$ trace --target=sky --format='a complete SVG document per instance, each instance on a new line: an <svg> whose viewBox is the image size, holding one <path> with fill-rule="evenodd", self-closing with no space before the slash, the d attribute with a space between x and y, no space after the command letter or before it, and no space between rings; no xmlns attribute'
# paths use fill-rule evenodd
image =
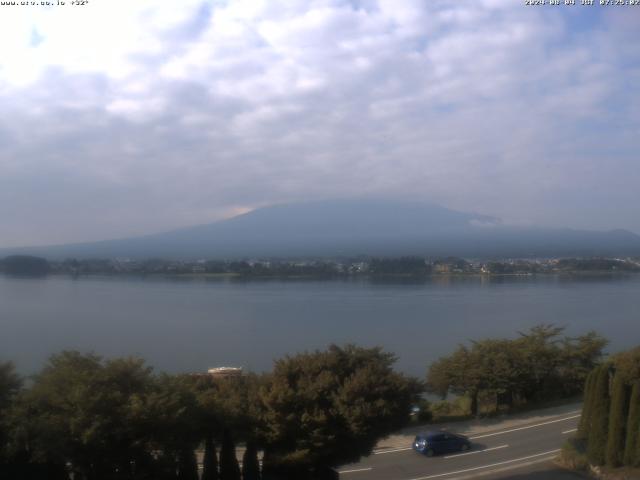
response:
<svg viewBox="0 0 640 480"><path fill-rule="evenodd" d="M88 0L87 5L72 5L69 0L63 6L0 5L0 247L62 243L132 236L214 221L272 204L360 196L372 196L432 202L454 209L499 217L509 224L598 229L624 228L640 233L640 6L546 6L528 7L520 0L285 0Z"/></svg>

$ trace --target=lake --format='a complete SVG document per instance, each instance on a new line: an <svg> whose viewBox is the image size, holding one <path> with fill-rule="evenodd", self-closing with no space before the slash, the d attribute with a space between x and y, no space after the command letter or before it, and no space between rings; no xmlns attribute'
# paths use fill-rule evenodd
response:
<svg viewBox="0 0 640 480"><path fill-rule="evenodd" d="M105 356L140 355L157 369L172 372L194 372L217 366L240 366L255 371L270 370L273 359L289 353L351 342L363 346L380 345L398 355L397 369L422 377L429 363L467 340L498 336L511 336L540 322L566 326L568 335L578 335L594 329L610 340L610 352L640 344L640 276L612 276L434 277L423 280L371 280L364 278L333 280L285 280L189 279L51 276L38 279L0 277L0 360L13 360L21 373L37 372L50 354L65 349L90 350Z"/></svg>

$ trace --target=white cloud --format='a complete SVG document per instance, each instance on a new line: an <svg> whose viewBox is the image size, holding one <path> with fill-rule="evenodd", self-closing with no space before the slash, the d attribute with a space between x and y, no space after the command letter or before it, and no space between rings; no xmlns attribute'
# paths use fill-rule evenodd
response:
<svg viewBox="0 0 640 480"><path fill-rule="evenodd" d="M635 22L611 13L595 24L549 10L529 9L510 1L335 0L315 1L92 0L90 8L4 9L0 12L0 137L0 214L15 219L0 236L0 245L113 237L205 222L241 208L300 199L377 193L415 197L522 222L640 229L628 205L638 201L635 187L640 171L635 157L640 110L640 89L633 65L640 53L632 42ZM576 210L592 196L600 200L598 218L589 219ZM55 222L60 233L33 237L33 224ZM616 201L601 201L615 184Z"/></svg>

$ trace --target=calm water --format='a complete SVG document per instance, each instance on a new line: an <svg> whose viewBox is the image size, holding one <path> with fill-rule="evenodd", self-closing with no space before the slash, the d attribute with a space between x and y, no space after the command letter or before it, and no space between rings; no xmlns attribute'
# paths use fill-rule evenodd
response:
<svg viewBox="0 0 640 480"><path fill-rule="evenodd" d="M257 371L269 369L274 358L305 349L324 348L327 344L352 342L365 346L381 345L399 356L397 367L410 374L423 375L429 362L450 351L460 342L490 336L513 336L518 331L543 322L565 325L569 334L581 334L593 328L611 340L610 350L614 351L640 343L640 276L618 277L603 276L572 278L561 277L439 278L422 282L374 282L363 279L338 281L303 281L175 280L161 279L48 277L43 279L17 279L0 276L0 360L12 359L23 373L33 372L40 368L48 355L63 349L92 350L105 356L140 354L158 369L170 371L200 371L212 366L239 365Z"/></svg>

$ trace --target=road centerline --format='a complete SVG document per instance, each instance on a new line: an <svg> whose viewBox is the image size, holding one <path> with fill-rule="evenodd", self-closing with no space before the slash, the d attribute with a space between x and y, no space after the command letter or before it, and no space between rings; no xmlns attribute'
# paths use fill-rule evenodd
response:
<svg viewBox="0 0 640 480"><path fill-rule="evenodd" d="M507 430L485 434L468 437L473 440L510 433L523 430L534 428L547 425L579 418L582 415L579 414L560 419L544 422L538 424L525 426Z"/></svg>
<svg viewBox="0 0 640 480"><path fill-rule="evenodd" d="M348 470L338 471L337 473L343 475L341 474L356 473L361 472L370 471L374 468L371 467L367 467L369 468L352 469Z"/></svg>
<svg viewBox="0 0 640 480"><path fill-rule="evenodd" d="M458 458L458 457L470 455L482 453L491 451L506 448L510 447L509 446L508 444L504 444L499 446L487 448L480 450L479 450L451 455L446 456L442 457L445 459Z"/></svg>
<svg viewBox="0 0 640 480"><path fill-rule="evenodd" d="M403 451L412 450L412 447L401 447L403 448L398 448L387 450L375 452L373 452L373 455L379 455L383 454L394 453Z"/></svg>
<svg viewBox="0 0 640 480"><path fill-rule="evenodd" d="M490 468L497 466L513 463L547 455L558 453L560 449L553 450L528 456L495 463L456 471L413 478L412 480L426 480L434 478L439 478L447 476L470 472L473 471Z"/></svg>

